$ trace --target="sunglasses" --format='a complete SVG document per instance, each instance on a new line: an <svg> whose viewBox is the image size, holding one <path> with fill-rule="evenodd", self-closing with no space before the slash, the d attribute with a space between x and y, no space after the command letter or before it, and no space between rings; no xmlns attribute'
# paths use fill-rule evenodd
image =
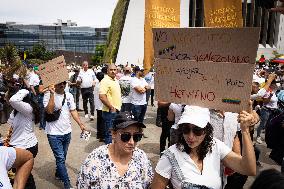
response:
<svg viewBox="0 0 284 189"><path fill-rule="evenodd" d="M182 129L182 133L188 135L186 134L190 134L190 132L193 132L194 135L199 136L203 135L205 131L205 130L206 129L195 126L192 127L188 126L183 126Z"/></svg>
<svg viewBox="0 0 284 189"><path fill-rule="evenodd" d="M132 135L131 133L127 132L123 133L119 133L121 138L121 141L124 142L128 142L131 138L132 137L133 137L133 141L135 142L139 142L142 138L143 134L141 133L135 133Z"/></svg>

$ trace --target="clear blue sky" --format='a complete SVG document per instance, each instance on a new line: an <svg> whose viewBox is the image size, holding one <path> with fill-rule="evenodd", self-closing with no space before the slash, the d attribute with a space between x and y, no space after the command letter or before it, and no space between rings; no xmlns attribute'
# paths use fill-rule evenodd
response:
<svg viewBox="0 0 284 189"><path fill-rule="evenodd" d="M17 22L25 24L50 24L58 21L56 19L62 19L63 21L72 20L73 22L77 22L78 26L106 27L110 27L112 14L118 0L1 0L0 11L0 23L5 23L6 21L10 21Z"/></svg>

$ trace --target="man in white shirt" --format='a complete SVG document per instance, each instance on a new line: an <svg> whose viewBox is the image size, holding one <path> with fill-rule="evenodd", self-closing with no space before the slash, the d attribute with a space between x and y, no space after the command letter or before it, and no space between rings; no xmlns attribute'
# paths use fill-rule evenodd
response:
<svg viewBox="0 0 284 189"><path fill-rule="evenodd" d="M142 76L143 76L143 70L138 67L140 66L136 66L134 69L135 77L131 79L131 84L132 96L131 100L132 108L132 112L134 116L134 120L143 123L144 117L147 109L146 96L146 90L150 88L148 84Z"/></svg>
<svg viewBox="0 0 284 189"><path fill-rule="evenodd" d="M93 120L94 118L94 97L93 92L96 78L95 74L93 70L88 68L88 62L86 61L84 61L82 65L83 68L80 72L77 78L77 83L80 84L81 91L83 102L83 106L85 114L85 118L87 118L89 117L88 112L88 108L87 104L89 100L90 106L90 114L91 112L90 119Z"/></svg>
<svg viewBox="0 0 284 189"><path fill-rule="evenodd" d="M277 104L278 100L278 99L275 93L278 87L277 87L275 79L278 76L275 74L270 74L268 77L268 79L263 88L260 89L256 94L252 94L251 97L252 101L253 100L260 98L263 100L263 105L260 111L260 120L261 120L258 128L257 129L257 143L261 144L262 142L262 140L260 136L261 132L265 127L271 115L277 110L278 106Z"/></svg>
<svg viewBox="0 0 284 189"><path fill-rule="evenodd" d="M50 122L46 122L46 127L45 129L49 143L55 157L56 161L56 170L55 177L60 178L64 183L64 189L72 189L69 178L65 164L68 149L71 139L71 132L72 130L71 125L70 114L77 123L82 131L86 130L84 124L82 123L76 110L76 107L73 96L70 92L64 92L65 87L67 82L63 82L53 86L53 85L49 86L49 92L46 92L44 98L44 106L48 114L53 114L57 110L61 109L60 115L58 119L54 121Z"/></svg>
<svg viewBox="0 0 284 189"><path fill-rule="evenodd" d="M33 69L33 70L30 74L29 80L28 82L30 87L31 93L32 91L33 96L37 96L38 92L38 88L40 83L40 79L38 73L39 75L38 68L36 65Z"/></svg>
<svg viewBox="0 0 284 189"><path fill-rule="evenodd" d="M129 67L125 67L124 70L124 76L123 76L119 79L119 83L121 88L122 98L122 103L121 112L125 112L126 111L131 112L131 85L130 87L131 80L132 78L130 74L131 74L131 68Z"/></svg>

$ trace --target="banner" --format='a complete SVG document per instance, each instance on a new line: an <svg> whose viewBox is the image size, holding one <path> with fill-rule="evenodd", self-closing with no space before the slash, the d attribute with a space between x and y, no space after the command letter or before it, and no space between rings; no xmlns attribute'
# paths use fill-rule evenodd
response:
<svg viewBox="0 0 284 189"><path fill-rule="evenodd" d="M243 27L242 8L242 0L204 0L205 25L207 27L213 27L228 28Z"/></svg>
<svg viewBox="0 0 284 189"><path fill-rule="evenodd" d="M208 61L200 62L189 60L179 60L159 59L155 59L155 69L156 73L155 78L155 98L159 100L159 101L172 102L179 104L195 105L210 108L233 112L239 112L242 110L248 110L251 90L252 76L254 68L254 64L247 64L239 63L241 64L223 63L213 63Z"/></svg>
<svg viewBox="0 0 284 189"><path fill-rule="evenodd" d="M39 67L39 74L42 80L44 88L45 88L52 84L58 84L64 81L70 80L69 79L68 72L64 56L60 56L47 62L48 63L41 64Z"/></svg>
<svg viewBox="0 0 284 189"><path fill-rule="evenodd" d="M144 35L144 69L148 72L153 65L154 56L153 43L153 37L152 28L167 28L180 27L180 0L145 0L145 12Z"/></svg>
<svg viewBox="0 0 284 189"><path fill-rule="evenodd" d="M244 63L255 64L255 59L257 54L259 39L260 28L157 28L153 29L154 41L154 57L156 58L176 60L189 60L204 61L221 62Z"/></svg>

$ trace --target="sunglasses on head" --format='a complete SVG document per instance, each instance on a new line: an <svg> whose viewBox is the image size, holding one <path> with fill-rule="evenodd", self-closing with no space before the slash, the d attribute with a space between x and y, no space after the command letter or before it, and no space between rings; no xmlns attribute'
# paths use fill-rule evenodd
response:
<svg viewBox="0 0 284 189"><path fill-rule="evenodd" d="M139 142L142 138L143 134L141 133L134 133L132 136L132 134L128 132L123 132L125 133L119 133L121 138L121 141L124 142L128 142L131 138L132 137L133 137L133 141L135 142Z"/></svg>
<svg viewBox="0 0 284 189"><path fill-rule="evenodd" d="M67 82L65 81L60 83L59 84L59 85L63 85L61 84L66 85Z"/></svg>
<svg viewBox="0 0 284 189"><path fill-rule="evenodd" d="M184 125L182 128L182 133L185 134L190 134L190 132L194 132L192 133L197 136L202 136L200 135L204 134L205 130L206 129L195 126L190 126Z"/></svg>

